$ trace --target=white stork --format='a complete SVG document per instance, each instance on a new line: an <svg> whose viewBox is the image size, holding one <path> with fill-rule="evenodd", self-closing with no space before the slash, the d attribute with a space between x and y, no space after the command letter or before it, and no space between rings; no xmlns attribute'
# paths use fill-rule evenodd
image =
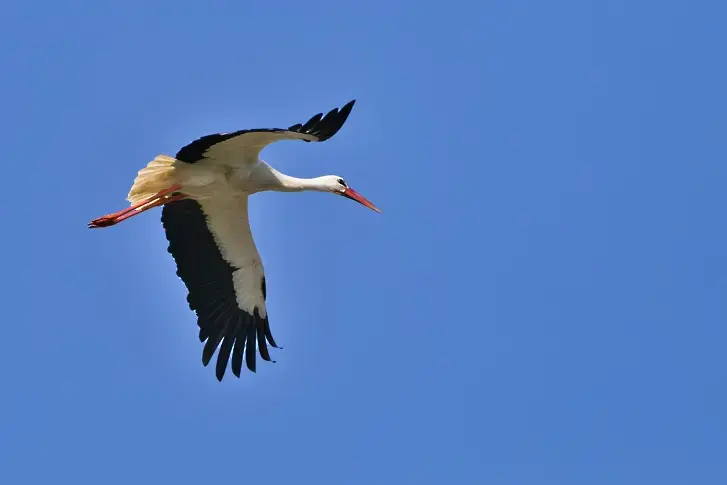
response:
<svg viewBox="0 0 727 485"><path fill-rule="evenodd" d="M197 314L200 341L205 343L202 353L202 364L207 366L219 346L215 376L221 382L230 359L233 374L240 378L244 349L247 369L256 372L256 346L263 360L271 361L266 342L277 348L270 330L266 307L266 283L263 267L251 233L248 217L248 195L267 190L286 192L309 191L327 192L346 197L378 212L374 205L355 191L339 176L331 175L308 179L295 178L279 172L259 158L261 150L269 144L281 140L325 141L337 133L348 117L354 104L354 99L341 108L317 114L303 124L295 124L286 129L253 129L204 136L183 147L174 158L160 154L139 172L127 197L131 205L127 209L95 219L89 223L88 228L108 227L155 207L163 205L161 220L169 243L168 249L177 264L177 274L187 287L189 307Z"/></svg>

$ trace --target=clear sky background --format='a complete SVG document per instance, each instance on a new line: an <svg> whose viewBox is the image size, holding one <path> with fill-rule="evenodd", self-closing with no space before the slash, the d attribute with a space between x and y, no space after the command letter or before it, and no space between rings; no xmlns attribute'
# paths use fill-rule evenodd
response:
<svg viewBox="0 0 727 485"><path fill-rule="evenodd" d="M727 260L725 256L727 85L725 2L684 0L368 2L129 1L119 2L12 2L3 5L0 38L0 136L2 140L2 352L0 356L0 482L7 484L548 484L727 484ZM136 172L158 153L170 153L203 134L253 127L285 127L354 99L359 100L342 131L325 144L280 143L263 151L265 160L296 177L337 173L381 208L383 215L327 194L260 194L251 199L251 224L266 267L272 331L284 348L254 373L217 383L213 368L203 368L195 320L167 247L158 209L108 230L89 231L88 220L122 208Z"/></svg>

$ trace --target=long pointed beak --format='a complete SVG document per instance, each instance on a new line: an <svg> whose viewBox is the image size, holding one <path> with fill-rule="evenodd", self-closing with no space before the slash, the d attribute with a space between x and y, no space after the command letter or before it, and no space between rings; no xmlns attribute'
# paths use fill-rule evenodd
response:
<svg viewBox="0 0 727 485"><path fill-rule="evenodd" d="M382 213L376 206L354 190L350 188L346 188L346 189L341 195L357 202L379 213Z"/></svg>

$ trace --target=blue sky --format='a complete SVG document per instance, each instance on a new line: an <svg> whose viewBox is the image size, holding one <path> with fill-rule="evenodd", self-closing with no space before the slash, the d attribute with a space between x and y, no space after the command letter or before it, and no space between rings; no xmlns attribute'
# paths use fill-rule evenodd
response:
<svg viewBox="0 0 727 485"><path fill-rule="evenodd" d="M121 2L17 2L4 5L0 47L3 157L3 348L0 370L0 482L16 484L301 483L330 484L647 484L726 483L727 407L725 208L727 108L725 2L644 1L335 2L140 2ZM87 220L120 209L136 172L158 153L170 154L199 135L242 128L287 126L356 98L358 102L344 129L326 144L282 143L269 147L262 156L279 169L296 176L340 175L383 210L381 215L326 194L260 194L251 199L252 227L266 267L272 331L284 349L255 374L216 382L213 368L203 368L197 333L156 210L109 230L88 231Z"/></svg>

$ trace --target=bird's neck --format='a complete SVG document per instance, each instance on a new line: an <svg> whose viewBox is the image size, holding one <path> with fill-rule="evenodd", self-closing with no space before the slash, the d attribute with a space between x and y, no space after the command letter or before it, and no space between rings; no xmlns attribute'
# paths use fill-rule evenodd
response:
<svg viewBox="0 0 727 485"><path fill-rule="evenodd" d="M270 173L276 181L269 189L282 192L320 191L326 191L326 188L321 177L311 178L298 178L284 174L268 166Z"/></svg>

